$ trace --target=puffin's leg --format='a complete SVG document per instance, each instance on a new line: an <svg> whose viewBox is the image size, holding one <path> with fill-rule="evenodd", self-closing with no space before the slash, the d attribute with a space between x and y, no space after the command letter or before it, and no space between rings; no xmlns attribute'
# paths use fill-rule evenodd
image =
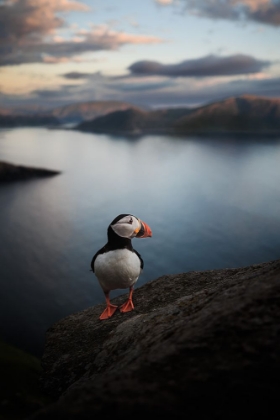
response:
<svg viewBox="0 0 280 420"><path fill-rule="evenodd" d="M120 306L120 312L123 312L121 313L132 311L134 309L134 305L132 300L133 290L133 285L129 290L129 295L128 299L124 304Z"/></svg>
<svg viewBox="0 0 280 420"><path fill-rule="evenodd" d="M107 292L105 293L106 303L106 308L102 313L99 318L101 320L107 319L111 317L114 313L118 307L119 306L114 305L110 303L109 294L109 292Z"/></svg>

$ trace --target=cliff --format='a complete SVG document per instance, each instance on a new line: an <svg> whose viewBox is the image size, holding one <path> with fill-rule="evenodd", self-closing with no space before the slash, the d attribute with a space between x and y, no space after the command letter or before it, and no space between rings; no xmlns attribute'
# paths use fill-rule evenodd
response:
<svg viewBox="0 0 280 420"><path fill-rule="evenodd" d="M43 373L40 381L46 393L58 400L54 403L33 415L31 420L39 420L57 418L77 419L109 418L122 419L127 415L136 420L152 414L154 418L168 417L174 419L193 418L228 419L260 417L274 419L278 410L280 385L280 260L241 268L193 272L164 276L149 282L135 290L134 297L135 310L127 314L116 313L110 320L100 321L98 317L104 308L102 304L64 318L47 330L45 350L42 361ZM121 304L127 295L112 299L115 304Z"/></svg>

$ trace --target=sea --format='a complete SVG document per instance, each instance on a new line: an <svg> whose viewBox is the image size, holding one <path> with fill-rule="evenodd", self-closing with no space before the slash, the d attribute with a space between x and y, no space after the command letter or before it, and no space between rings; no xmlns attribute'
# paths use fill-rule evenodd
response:
<svg viewBox="0 0 280 420"><path fill-rule="evenodd" d="M130 212L151 226L153 238L133 239L133 246L142 255L144 267L135 288L164 275L193 271L242 267L280 258L280 137L229 134L221 136L212 135L179 137L166 135L151 135L128 137L85 133L69 129L41 128L5 128L0 131L0 160L10 163L62 171L59 175L48 177L0 184L0 338L41 358L47 329L64 317L105 302L102 290L90 267L92 256L107 242L107 227L118 214ZM111 293L111 298L124 294L128 290L118 290Z"/></svg>

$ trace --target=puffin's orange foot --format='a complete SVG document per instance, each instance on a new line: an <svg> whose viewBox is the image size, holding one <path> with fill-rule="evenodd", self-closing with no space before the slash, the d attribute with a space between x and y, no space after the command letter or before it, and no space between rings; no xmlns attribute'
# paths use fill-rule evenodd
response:
<svg viewBox="0 0 280 420"><path fill-rule="evenodd" d="M99 318L101 320L107 319L111 317L115 312L118 307L118 306L110 304L109 303L106 308L102 313Z"/></svg>
<svg viewBox="0 0 280 420"><path fill-rule="evenodd" d="M128 299L124 304L120 306L120 312L124 313L127 312L132 311L134 309L134 305L132 301L132 299Z"/></svg>

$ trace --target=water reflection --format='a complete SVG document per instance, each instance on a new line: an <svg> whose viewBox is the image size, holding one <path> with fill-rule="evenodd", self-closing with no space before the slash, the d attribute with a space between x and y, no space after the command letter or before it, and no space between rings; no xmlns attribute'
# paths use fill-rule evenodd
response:
<svg viewBox="0 0 280 420"><path fill-rule="evenodd" d="M137 286L164 274L188 271L240 266L278 258L280 249L280 171L279 167L280 141L228 138L187 138L148 136L133 142L123 138L113 139L104 135L97 136L74 131L25 128L0 131L0 148L1 160L28 165L61 170L62 174L52 178L20 182L0 187L0 234L4 245L0 249L0 279L1 283L0 328L2 336L15 344L39 354L42 350L45 330L55 321L67 315L104 301L103 294L94 276L89 270L92 256L106 241L106 230L109 223L117 214L130 212L142 218L151 226L154 235L151 240L134 240L134 245L144 258L145 266ZM116 290L111 296L124 293Z"/></svg>

